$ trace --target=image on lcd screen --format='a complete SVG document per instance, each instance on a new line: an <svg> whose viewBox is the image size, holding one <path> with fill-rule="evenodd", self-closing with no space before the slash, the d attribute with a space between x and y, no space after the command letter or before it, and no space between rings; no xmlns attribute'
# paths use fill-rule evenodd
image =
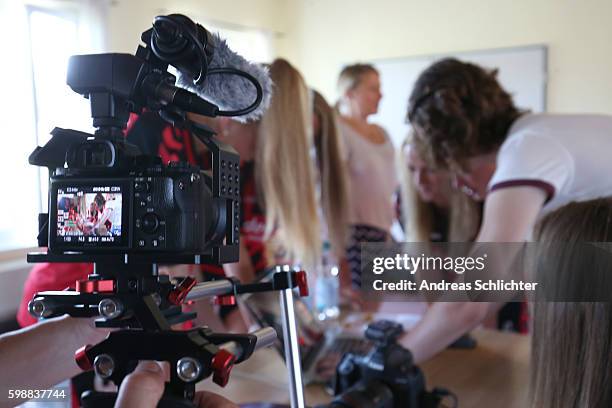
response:
<svg viewBox="0 0 612 408"><path fill-rule="evenodd" d="M57 200L57 237L61 242L70 243L114 243L120 240L122 232L122 195L120 186L107 187L71 187L58 189Z"/></svg>

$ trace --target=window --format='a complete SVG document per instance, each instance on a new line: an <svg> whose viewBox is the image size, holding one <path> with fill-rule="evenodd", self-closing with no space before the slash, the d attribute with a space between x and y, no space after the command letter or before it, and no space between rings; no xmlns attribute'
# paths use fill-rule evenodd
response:
<svg viewBox="0 0 612 408"><path fill-rule="evenodd" d="M273 33L265 30L245 27L238 25L217 21L210 21L205 18L200 18L194 14L193 19L205 28L211 33L218 34L222 38L226 40L230 48L244 58L249 61L261 63L271 63L275 55L273 47Z"/></svg>
<svg viewBox="0 0 612 408"><path fill-rule="evenodd" d="M0 77L2 81L0 133L2 146L0 164L0 251L35 246L38 230L37 213L47 211L48 170L28 165L28 157L37 145L44 145L50 138L50 131L55 127L59 127L92 132L89 102L66 86L66 70L69 56L104 51L103 32L106 2L94 0L20 0L8 2L0 2L0 38L8 39L3 46L3 62L0 66ZM230 47L248 60L259 62L269 62L273 59L272 34L260 30L203 22L204 26L212 32L217 32L228 41Z"/></svg>
<svg viewBox="0 0 612 408"><path fill-rule="evenodd" d="M219 34L221 38L226 40L231 49L249 61L264 63L270 63L273 59L273 51L272 47L271 34L260 30L252 29L241 29L241 30L218 27L210 24L205 27L211 32Z"/></svg>
<svg viewBox="0 0 612 408"><path fill-rule="evenodd" d="M11 78L6 83L1 110L9 113L0 123L0 133L3 137L0 165L3 193L0 202L0 250L36 246L37 224L37 213L47 211L48 170L29 165L27 158L37 145L44 145L50 138L50 132L55 126L92 132L88 101L71 90L66 84L67 59L72 55L91 51L91 47L84 46L82 31L78 21L82 16L76 7L61 9L45 9L17 3L2 9L3 19L0 23L9 33L1 32L0 36L10 35L12 47L5 52L13 57L2 68L2 78Z"/></svg>

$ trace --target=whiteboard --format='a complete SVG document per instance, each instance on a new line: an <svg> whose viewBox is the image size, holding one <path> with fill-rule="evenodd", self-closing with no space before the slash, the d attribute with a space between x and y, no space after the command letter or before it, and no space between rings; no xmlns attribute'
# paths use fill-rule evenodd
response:
<svg viewBox="0 0 612 408"><path fill-rule="evenodd" d="M421 72L434 62L440 59L448 57L454 57L463 61L475 63L489 69L498 68L498 80L506 90L512 94L516 105L522 109L527 109L533 112L544 112L546 108L547 62L547 47L543 45L521 47L458 53L370 61L380 73L382 97L378 113L370 118L371 122L381 125L388 131L395 146L399 146L409 131L409 126L406 122L406 114L409 95L416 80Z"/></svg>

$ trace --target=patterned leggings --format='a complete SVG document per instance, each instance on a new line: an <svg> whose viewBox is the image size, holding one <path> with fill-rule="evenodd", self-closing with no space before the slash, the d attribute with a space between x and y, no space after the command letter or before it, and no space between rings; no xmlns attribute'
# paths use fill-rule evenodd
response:
<svg viewBox="0 0 612 408"><path fill-rule="evenodd" d="M356 288L361 288L361 243L374 242L386 242L390 235L385 231L376 227L362 224L355 224L350 227L350 235L349 242L346 253L347 255L347 261L350 269L352 286Z"/></svg>

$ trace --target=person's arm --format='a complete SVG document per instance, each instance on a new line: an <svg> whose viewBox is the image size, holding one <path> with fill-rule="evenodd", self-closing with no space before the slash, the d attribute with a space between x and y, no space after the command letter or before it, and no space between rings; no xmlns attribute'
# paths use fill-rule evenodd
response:
<svg viewBox="0 0 612 408"><path fill-rule="evenodd" d="M14 406L24 400L8 400L8 390L13 389L26 390L47 389L81 372L75 361L75 351L87 344L97 344L107 336L108 330L94 328L91 320L83 318L71 318L66 316L51 319L17 331L7 333L0 336L0 387L2 394L0 394L0 407L9 406Z"/></svg>
<svg viewBox="0 0 612 408"><path fill-rule="evenodd" d="M417 326L401 339L400 343L411 351L417 364L430 358L445 348L462 335L478 326L492 310L496 310L500 306L496 304L472 302L459 302L451 303L439 302L431 305ZM489 194L485 202L483 222L476 242L522 242L528 238L535 224L538 214L546 201L546 193L541 188L521 186L499 189Z"/></svg>

